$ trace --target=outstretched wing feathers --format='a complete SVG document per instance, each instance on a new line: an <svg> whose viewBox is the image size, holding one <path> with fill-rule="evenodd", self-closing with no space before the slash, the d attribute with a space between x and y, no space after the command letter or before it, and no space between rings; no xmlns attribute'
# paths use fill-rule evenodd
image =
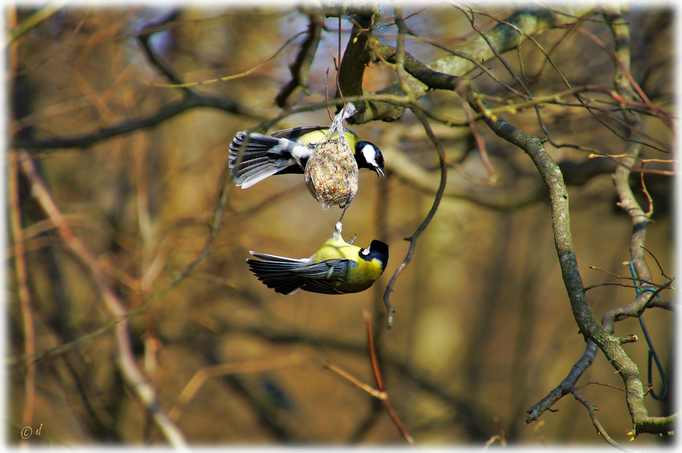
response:
<svg viewBox="0 0 682 453"><path fill-rule="evenodd" d="M283 170L293 166L298 168L298 163L292 155L295 151L296 143L285 138L280 138L253 133L248 137L248 143L244 146L241 162L237 165L241 149L247 136L244 132L239 132L230 145L230 152L229 165L236 180L236 184L245 189Z"/></svg>
<svg viewBox="0 0 682 453"><path fill-rule="evenodd" d="M340 280L346 273L349 267L356 266L356 263L348 259L333 259L318 263L307 264L307 259L293 259L251 251L252 255L260 259L248 259L247 262L251 270L261 282L283 295L291 294L299 289L326 294L338 294L342 292L337 290L334 284Z"/></svg>
<svg viewBox="0 0 682 453"><path fill-rule="evenodd" d="M312 144L320 142L324 140L329 129L327 126L311 126L307 127L297 127L274 132L270 135L255 133L248 134L244 131L238 132L231 143L229 151L229 166L232 170L232 175L235 179L236 185L246 189L275 174L303 174L307 160L312 154L314 150ZM359 138L352 132L344 127L345 137L353 151Z"/></svg>

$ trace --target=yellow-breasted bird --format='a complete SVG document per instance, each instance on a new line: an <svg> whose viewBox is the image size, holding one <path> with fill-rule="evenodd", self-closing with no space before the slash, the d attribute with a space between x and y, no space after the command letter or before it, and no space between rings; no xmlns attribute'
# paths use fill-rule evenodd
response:
<svg viewBox="0 0 682 453"><path fill-rule="evenodd" d="M314 152L316 146L325 136L329 129L329 126L299 127L273 132L270 136L257 133L250 134L248 143L244 150L242 161L237 165L239 150L246 139L247 131L238 132L230 146L230 154L229 165L236 180L236 185L246 189L275 174L303 174L307 162ZM358 136L349 130L344 128L344 135L353 152L358 167L374 170L379 177L383 177L384 157L377 146L369 142L361 140Z"/></svg>
<svg viewBox="0 0 682 453"><path fill-rule="evenodd" d="M341 236L341 226L339 221L332 237L314 254L308 258L296 259L277 256L253 251L249 252L258 259L248 259L247 262L252 272L268 287L283 295L293 294L300 289L307 291L326 294L342 294L359 292L368 289L382 274L388 264L388 244L374 239L366 249L352 245L353 241L345 242Z"/></svg>
<svg viewBox="0 0 682 453"><path fill-rule="evenodd" d="M375 171L379 177L383 177L384 157L376 145L362 140L355 134L342 126L342 122L357 111L352 103L348 103L336 116L331 126L300 127L273 132L270 136L254 133L247 135L246 131L237 133L230 146L229 166L237 185L245 189L275 174L303 173L310 193L327 208L338 203L341 207L347 207L357 190L358 168L367 168Z"/></svg>

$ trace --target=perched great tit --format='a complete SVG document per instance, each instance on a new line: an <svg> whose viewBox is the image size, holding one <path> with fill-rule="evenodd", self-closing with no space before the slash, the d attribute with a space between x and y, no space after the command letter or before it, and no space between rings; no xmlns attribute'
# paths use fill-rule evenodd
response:
<svg viewBox="0 0 682 453"><path fill-rule="evenodd" d="M297 259L282 257L253 251L249 252L258 259L248 259L247 262L252 272L268 287L283 295L293 294L300 289L311 292L327 294L342 294L359 292L368 289L382 274L388 262L389 251L386 243L374 239L366 249L352 245L352 241L346 243L341 236L341 222L338 221L333 237L326 241L322 247L309 258Z"/></svg>
<svg viewBox="0 0 682 453"><path fill-rule="evenodd" d="M309 158L313 155L317 144L324 139L330 128L326 126L312 126L310 127L298 127L274 132L269 136L257 133L251 133L246 144L241 162L237 165L240 148L246 139L247 135L246 131L238 132L230 146L230 154L229 165L236 180L236 185L246 189L263 180L275 174L303 174ZM353 152L358 168L367 168L375 171L379 177L383 177L384 158L378 147L370 142L360 140L359 136L343 127L345 139Z"/></svg>

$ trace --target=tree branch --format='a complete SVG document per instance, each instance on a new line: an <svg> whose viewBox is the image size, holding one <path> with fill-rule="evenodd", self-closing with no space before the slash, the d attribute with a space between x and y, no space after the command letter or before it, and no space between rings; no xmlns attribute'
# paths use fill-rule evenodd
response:
<svg viewBox="0 0 682 453"><path fill-rule="evenodd" d="M582 375L586 369L590 367L595 357L598 350L597 346L592 340L588 340L583 355L573 366L564 380L546 396L527 411L528 415L524 422L526 425L536 420L555 403L564 396L571 393L571 388L575 386L578 380ZM672 303L658 299L650 300L652 295L645 292L629 303L627 305L613 309L605 313L602 319L602 327L609 335L613 334L616 322L629 317L637 317L644 308L655 308L672 309Z"/></svg>
<svg viewBox="0 0 682 453"><path fill-rule="evenodd" d="M651 273L645 258L644 245L646 237L646 226L650 220L648 214L644 212L635 198L628 181L630 173L628 167L633 166L642 148L637 142L641 137L636 131L640 130L642 125L640 117L636 112L623 110L623 114L627 122L633 127L629 130L632 141L628 141L624 153L633 157L625 158L625 166L618 166L613 177L616 192L620 200L619 205L630 217L633 225L630 247L631 258L639 278L646 281L652 281ZM626 399L633 423L635 436L642 432L655 433L666 433L672 429L671 418L649 417L644 401L643 388L637 366L625 357L615 364L626 384ZM635 93L627 74L630 67L630 41L629 28L623 19L620 10L608 8L605 13L605 17L610 26L614 36L615 46L614 52L618 63L615 73L614 84L617 92L627 99L635 99Z"/></svg>
<svg viewBox="0 0 682 453"><path fill-rule="evenodd" d="M35 385L36 365L28 359L35 353L35 329L28 285L28 274L24 250L24 239L22 226L19 190L19 163L16 154L10 153L9 213L10 229L16 249L16 253L14 259L19 299L21 306L24 340L24 352L26 356L26 372L24 383L24 406L22 422L24 426L32 426L35 397Z"/></svg>
<svg viewBox="0 0 682 453"><path fill-rule="evenodd" d="M585 406L595 427L597 431L604 439L608 443L612 446L618 449L625 451L630 451L623 448L614 440L610 437L601 424L596 416L597 407L590 404L578 391L575 387L571 387L570 393L571 392L575 398L575 399Z"/></svg>
<svg viewBox="0 0 682 453"><path fill-rule="evenodd" d="M286 108L286 101L296 89L300 87L306 94L309 94L307 89L308 75L309 71L314 59L321 37L321 33L324 26L324 17L318 8L314 8L304 9L310 20L308 31L308 35L306 39L301 45L299 52L295 61L290 67L292 78L280 91L275 100L276 105L282 108Z"/></svg>
<svg viewBox="0 0 682 453"><path fill-rule="evenodd" d="M119 123L118 125L98 130L81 136L39 140L15 138L10 141L10 147L37 150L46 150L79 148L84 149L105 140L136 131L155 127L169 119L177 115L198 107L205 107L217 109L233 114L265 121L266 119L232 99L201 95L191 90L187 87L180 87L185 96L183 100L166 106L149 116ZM151 35L143 30L138 36L138 40L149 62L154 66L174 84L180 85L184 82L158 58L149 45L149 39ZM155 22L154 26L159 26Z"/></svg>
<svg viewBox="0 0 682 453"><path fill-rule="evenodd" d="M186 441L183 434L163 410L157 396L156 391L139 367L132 346L128 329L128 323L124 306L108 283L106 276L97 264L96 259L86 247L84 243L74 235L39 175L31 158L26 151L20 150L18 154L18 159L24 173L29 180L32 188L32 193L48 217L57 225L59 233L68 248L85 266L89 272L101 296L105 310L116 322L115 327L115 336L117 348L117 358L116 363L130 390L143 405L165 436L169 443L175 447L186 447Z"/></svg>
<svg viewBox="0 0 682 453"><path fill-rule="evenodd" d="M9 46L22 36L30 31L49 18L67 4L68 2L64 0L56 0L49 3L21 22L11 29L7 34L5 40L5 46Z"/></svg>
<svg viewBox="0 0 682 453"><path fill-rule="evenodd" d="M502 54L517 47L524 34L531 35L543 29L553 28L555 23L575 22L577 18L563 15L557 12L542 8L526 8L518 11L494 27L485 35L488 42L480 35L458 49L456 54L447 56L426 65L412 59L406 53L405 60L405 68L409 75L407 83L415 99L422 98L430 89L452 89L457 78L465 75L475 68L483 61L488 61L496 56L490 46L493 46L498 54ZM373 35L356 26L351 33L339 79L345 81L341 86L344 95L360 95L364 93L362 86L362 76L365 66L376 59L378 54L383 58L393 55L397 52L379 43ZM393 121L399 119L404 112L404 106L383 102L370 102L357 105L358 112L348 121L352 124L362 124L374 120ZM394 83L378 91L377 94L405 95L400 82ZM573 11L573 16L579 16L589 13L592 9L580 6Z"/></svg>
<svg viewBox="0 0 682 453"><path fill-rule="evenodd" d="M489 118L483 118L487 125L499 136L522 149L530 156L548 187L550 192L552 220L555 243L564 282L569 298L574 317L581 333L599 347L613 367L620 373L625 383L627 400L637 432L660 432L653 429L669 429L670 421L649 417L643 402L643 388L636 365L626 354L619 341L603 329L594 318L584 290L571 237L568 196L561 171L543 147L540 140L512 126L502 119L493 120ZM471 107L481 110L473 95L473 91L470 86L466 94Z"/></svg>
<svg viewBox="0 0 682 453"><path fill-rule="evenodd" d="M413 111L417 117L422 123L427 134L434 147L439 148L440 172L440 181L438 189L431 208L424 220L413 234L407 240L411 243L406 256L402 263L397 268L387 286L384 295L384 302L388 310L387 327L389 330L392 326L394 311L390 303L390 294L397 279L410 262L415 249L417 240L420 235L426 228L436 213L446 187L447 181L447 167L442 157L443 153L440 143L435 135L434 135L426 118L421 111L415 109Z"/></svg>
<svg viewBox="0 0 682 453"><path fill-rule="evenodd" d="M79 136L54 139L37 140L16 138L11 140L10 144L11 148L21 148L39 150L72 149L85 149L99 142L139 130L154 128L172 117L198 107L206 107L221 110L231 114L240 115L260 120L264 119L235 101L196 94L192 94L183 100L164 107L148 117L123 122L117 125Z"/></svg>

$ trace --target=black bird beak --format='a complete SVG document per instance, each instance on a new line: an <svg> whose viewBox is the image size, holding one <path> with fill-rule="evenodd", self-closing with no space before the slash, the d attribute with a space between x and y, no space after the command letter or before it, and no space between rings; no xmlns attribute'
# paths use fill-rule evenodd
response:
<svg viewBox="0 0 682 453"><path fill-rule="evenodd" d="M377 174L378 177L380 178L385 176L384 172L381 168L377 167L376 166L375 170Z"/></svg>

